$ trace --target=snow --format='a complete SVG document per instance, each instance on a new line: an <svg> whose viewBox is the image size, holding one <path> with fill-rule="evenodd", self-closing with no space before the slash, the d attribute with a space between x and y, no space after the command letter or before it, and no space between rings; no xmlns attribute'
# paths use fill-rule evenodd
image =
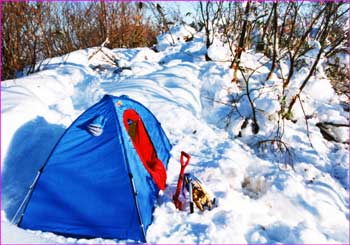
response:
<svg viewBox="0 0 350 245"><path fill-rule="evenodd" d="M20 78L1 82L1 142L2 198L1 243L33 243L73 243L96 244L129 243L135 242L103 239L79 239L60 236L49 232L23 230L13 225L10 221L24 197L37 172L64 131L76 117L106 94L120 95L125 94L141 102L151 110L161 123L173 146L168 169L167 189L158 197L153 216L153 222L147 232L147 242L165 244L192 243L301 243L349 243L349 184L348 145L328 141L323 138L316 124L321 121L348 124L348 114L344 112L334 91L327 79L314 76L301 95L304 108L311 117L308 121L310 138L308 138L302 109L297 102L292 113L296 122L285 120L283 139L293 153L294 169L286 165L283 156L279 155L275 144L265 147L258 147L259 140L268 139L275 133L281 102L281 71L277 70L270 80L265 81L269 70L269 60L263 55L250 50L242 53L242 65L248 71L256 70L248 85L249 92L257 111L257 118L260 128L259 134L254 135L251 130L252 121L248 119L246 128L241 127L252 113L246 93L246 83L231 84L232 72L229 68L230 62L223 62L224 58L206 62L204 57L206 50L202 33L196 33L187 26L175 26L171 32L176 41L173 45L168 32L158 37L158 52L148 48L104 50L90 58L99 48L79 50L63 56L44 61L39 72ZM172 200L180 168L179 159L182 149L191 155L191 161L186 170L201 179L219 202L219 206L210 211L189 213L189 207L184 211L176 210ZM297 70L288 89L290 99L305 75L306 69ZM212 47L207 50L221 58L226 55L223 50ZM348 127L338 133L344 138L349 137ZM106 55L117 59L117 65L112 65ZM287 64L282 62L283 74L288 68ZM189 35L194 37L192 41L184 41Z"/></svg>
<svg viewBox="0 0 350 245"><path fill-rule="evenodd" d="M2 222L1 225L1 231L2 243L11 244L15 244L20 242L17 241L21 241L21 243L32 244L52 244L53 242L37 235L37 234L30 232L28 232L14 226L7 222Z"/></svg>
<svg viewBox="0 0 350 245"><path fill-rule="evenodd" d="M158 36L157 39L157 48L159 51L163 51L170 46L173 46L182 44L186 42L186 39L191 38L196 33L195 29L187 25L175 25L170 31Z"/></svg>
<svg viewBox="0 0 350 245"><path fill-rule="evenodd" d="M230 50L219 40L215 38L213 41L213 43L209 46L208 51L208 55L211 60L216 61L222 61L220 62L230 61L232 57L231 58Z"/></svg>
<svg viewBox="0 0 350 245"><path fill-rule="evenodd" d="M329 80L325 79L320 79L316 80L311 80L307 85L305 89L306 92L307 90L307 93L311 98L312 99L317 101L321 103L326 103L331 101L337 98L335 91L333 90Z"/></svg>

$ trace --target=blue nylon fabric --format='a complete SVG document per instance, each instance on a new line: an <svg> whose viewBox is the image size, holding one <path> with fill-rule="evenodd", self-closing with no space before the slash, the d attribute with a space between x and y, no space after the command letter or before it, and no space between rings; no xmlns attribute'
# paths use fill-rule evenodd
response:
<svg viewBox="0 0 350 245"><path fill-rule="evenodd" d="M159 157L166 166L170 157L169 153L171 146L159 123L153 115L139 103L125 97L105 96L102 100L82 114L66 131L51 154L35 187L24 213L20 226L27 229L40 230L82 237L96 237L126 239L131 239L145 242L139 220L139 214L146 229L152 221L152 215L154 204L159 191L139 158L125 129L122 118L122 114L125 109L134 109L142 119ZM97 116L102 116L106 119L103 134L97 137L93 136L85 129ZM129 170L133 177L135 185L139 210L137 210L135 199L129 176Z"/></svg>

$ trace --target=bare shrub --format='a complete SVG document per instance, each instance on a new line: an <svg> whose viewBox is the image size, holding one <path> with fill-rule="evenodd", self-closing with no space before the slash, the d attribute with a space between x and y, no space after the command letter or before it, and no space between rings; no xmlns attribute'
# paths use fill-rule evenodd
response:
<svg viewBox="0 0 350 245"><path fill-rule="evenodd" d="M15 78L17 72L29 65L28 73L35 72L36 64L44 59L61 55L78 49L82 49L101 45L106 38L109 37L109 47L117 48L120 47L130 48L144 46L152 46L156 40L156 30L149 18L145 18L145 10L142 4L129 2L107 2L102 1L98 2L6 2L2 4L2 69L2 73L3 79Z"/></svg>

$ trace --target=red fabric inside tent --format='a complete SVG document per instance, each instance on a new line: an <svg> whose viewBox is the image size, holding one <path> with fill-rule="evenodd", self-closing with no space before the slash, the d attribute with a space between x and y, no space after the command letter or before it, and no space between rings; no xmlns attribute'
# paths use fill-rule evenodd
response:
<svg viewBox="0 0 350 245"><path fill-rule="evenodd" d="M141 119L139 115L133 110L129 109L124 112L123 117L124 124L127 131L132 140L134 146L143 164L155 182L159 189L164 190L165 188L167 175L166 174L166 170L162 162L158 158L152 143Z"/></svg>

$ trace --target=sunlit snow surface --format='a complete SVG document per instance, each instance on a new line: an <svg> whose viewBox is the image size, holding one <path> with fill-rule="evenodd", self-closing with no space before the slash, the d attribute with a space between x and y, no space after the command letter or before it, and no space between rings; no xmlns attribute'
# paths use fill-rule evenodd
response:
<svg viewBox="0 0 350 245"><path fill-rule="evenodd" d="M259 69L251 78L249 88L258 112L257 116L260 129L258 135L253 135L249 127L241 130L242 121L236 113L230 114L233 107L224 104L232 104L233 97L241 99L236 105L242 116L250 117L251 111L245 92L245 84L231 84L232 72L229 68L229 62L222 62L228 53L219 54L210 49L211 55L217 57L220 62L206 62L204 56L206 52L203 35L187 27L177 27L172 33L175 43L169 35L159 36L159 53L147 48L105 50L88 59L98 48L80 50L44 62L40 72L21 78L1 82L1 128L2 216L1 243L128 243L133 241L106 240L99 238L89 240L64 237L42 231L27 231L17 228L9 222L23 199L39 167L43 165L49 153L64 131L76 117L106 94L119 95L125 94L147 106L157 117L173 145L168 170L167 188L157 201L152 224L147 231L147 242L152 243L300 243L349 243L348 145L326 141L315 124L322 121L348 124L348 115L339 104L339 100L327 79L313 77L301 97L307 114L315 115L309 120L310 140L307 135L302 107L297 103L293 112L298 122L286 121L283 139L292 150L295 170L284 166L284 161L272 153L257 148L256 143L262 139L268 139L276 130L277 116L280 106L278 95L282 90L278 71L266 82L270 64L266 58L249 50L242 55L242 65L249 69ZM179 157L183 149L192 156L187 170L200 178L219 201L219 207L202 213L197 208L194 214L189 214L189 207L184 211L177 211L172 201L180 168ZM299 86L302 78L306 76L302 69L293 77L292 84ZM105 53L119 60L118 64L126 69L115 68L106 57ZM193 35L193 41L185 42L187 35ZM287 92L291 94L296 90L292 85ZM221 46L217 52L228 52ZM347 140L349 133L346 129L343 133ZM236 137L240 131L242 137Z"/></svg>

